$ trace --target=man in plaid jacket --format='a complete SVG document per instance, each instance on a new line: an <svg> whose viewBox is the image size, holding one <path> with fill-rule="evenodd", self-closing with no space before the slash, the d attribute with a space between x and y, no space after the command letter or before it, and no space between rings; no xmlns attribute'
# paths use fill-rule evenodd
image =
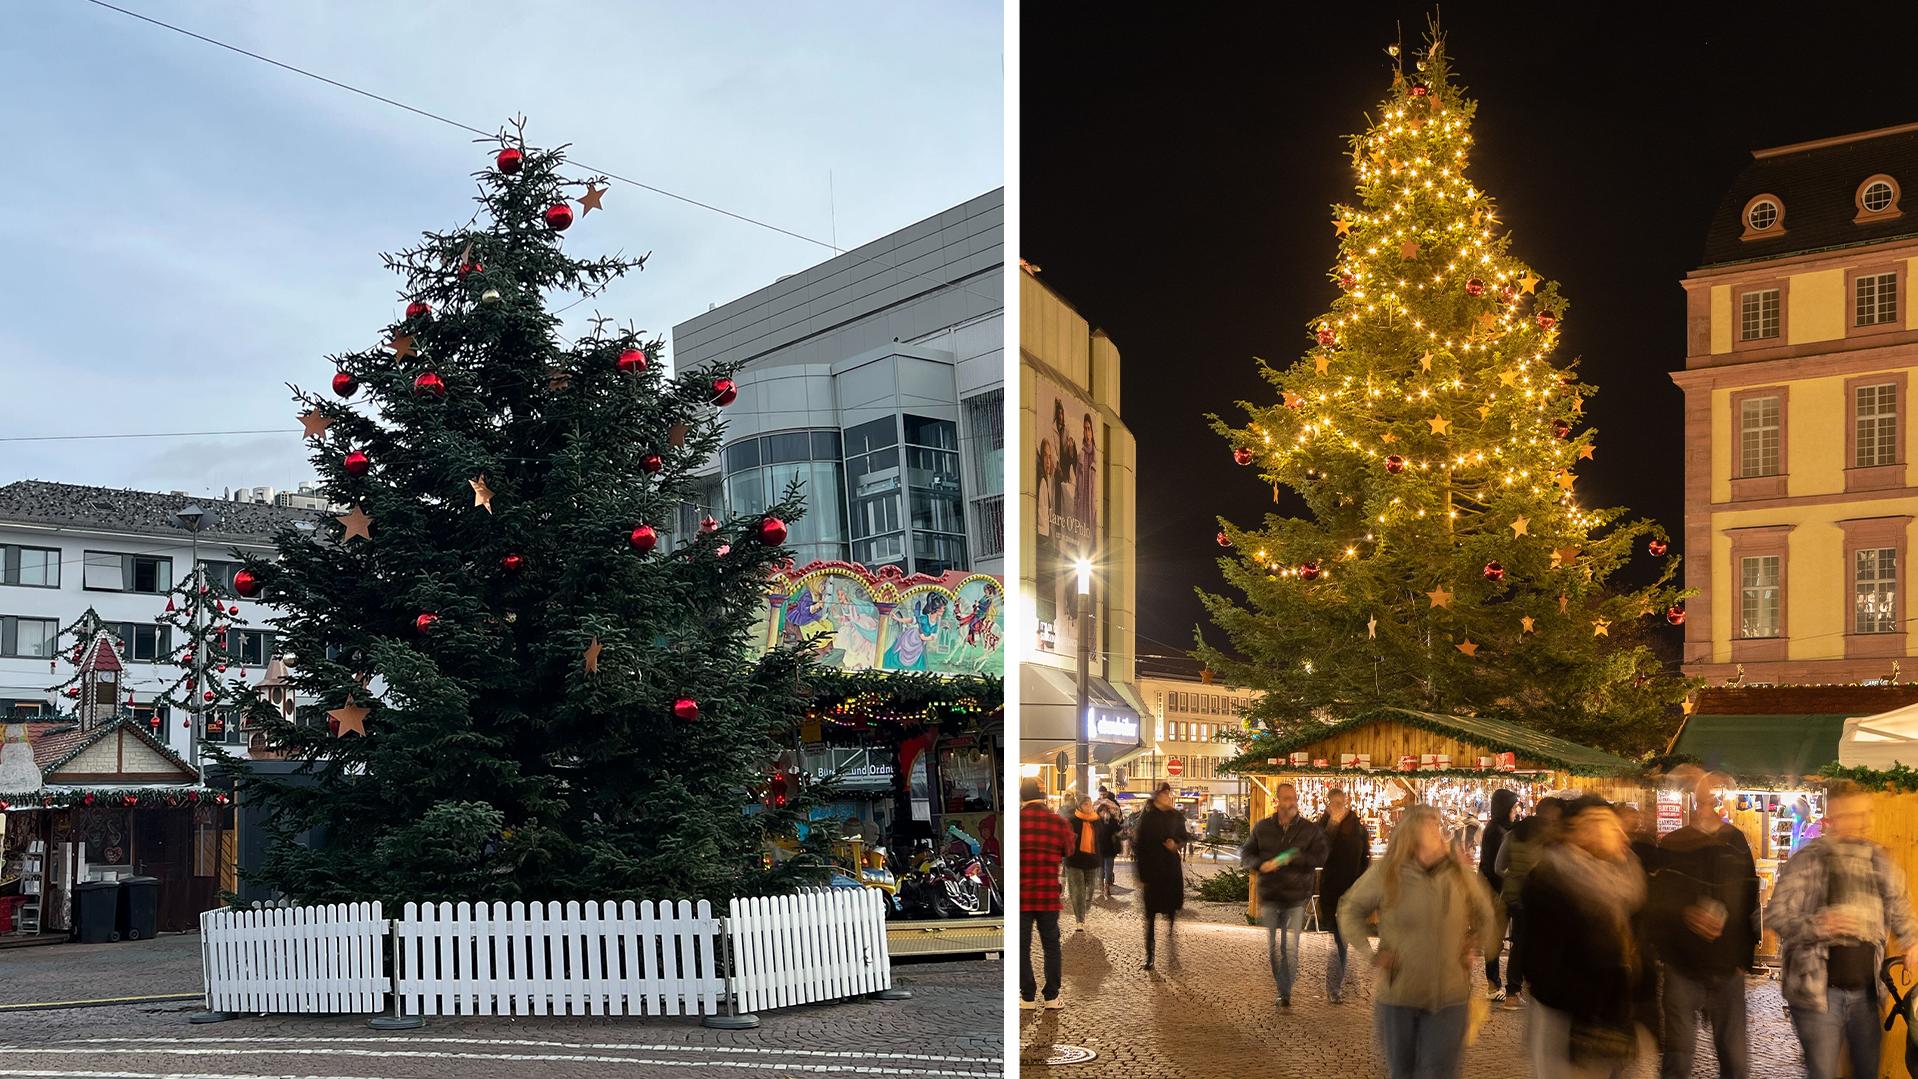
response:
<svg viewBox="0 0 1918 1079"><path fill-rule="evenodd" d="M1031 937L1036 927L1042 945L1044 969L1043 1006L1052 1010L1064 1007L1060 994L1060 915L1062 906L1059 868L1071 849L1071 832L1062 816L1048 807L1037 779L1025 779L1021 785L1020 841L1021 1007L1029 1010L1041 1007L1040 990L1035 980L1031 955Z"/></svg>
<svg viewBox="0 0 1918 1079"><path fill-rule="evenodd" d="M1918 969L1918 925L1906 889L1904 875L1883 847L1870 840L1871 800L1857 784L1839 780L1827 789L1823 834L1794 852L1782 869L1766 912L1768 926L1777 933L1783 954L1782 990L1803 1048L1808 1077L1820 1079L1836 1076L1840 1053L1848 1050L1854 1076L1877 1076L1882 1036L1878 1024L1876 977L1885 953L1887 930L1899 939L1907 966Z"/></svg>

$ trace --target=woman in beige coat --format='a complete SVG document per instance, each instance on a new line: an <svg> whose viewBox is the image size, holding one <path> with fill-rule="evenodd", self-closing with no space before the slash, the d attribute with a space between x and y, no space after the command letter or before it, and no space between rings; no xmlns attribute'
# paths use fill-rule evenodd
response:
<svg viewBox="0 0 1918 1079"><path fill-rule="evenodd" d="M1494 923L1489 894L1481 878L1450 853L1436 809L1423 805L1410 808L1392 835L1385 858L1372 864L1339 902L1339 928L1361 961L1374 965L1375 1026L1392 1079L1450 1079L1459 1075L1472 989L1472 959L1476 943L1490 936ZM1376 953L1365 928L1374 911L1380 915Z"/></svg>

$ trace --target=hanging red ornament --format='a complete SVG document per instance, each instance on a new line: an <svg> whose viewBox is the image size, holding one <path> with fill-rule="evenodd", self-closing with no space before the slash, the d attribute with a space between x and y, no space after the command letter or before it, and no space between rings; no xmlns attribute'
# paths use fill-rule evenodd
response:
<svg viewBox="0 0 1918 1079"><path fill-rule="evenodd" d="M564 231L573 223L573 212L568 204L562 202L555 204L547 209L543 215L545 223L552 230L558 232Z"/></svg>
<svg viewBox="0 0 1918 1079"><path fill-rule="evenodd" d="M137 801L137 797L132 794L127 794L122 796L121 802L124 806L131 807L135 805Z"/></svg>
<svg viewBox="0 0 1918 1079"><path fill-rule="evenodd" d="M1501 582L1505 575L1505 569L1499 561L1493 559L1485 564L1482 571L1484 576L1489 582Z"/></svg>
<svg viewBox="0 0 1918 1079"><path fill-rule="evenodd" d="M1254 452L1249 448L1243 447L1233 449L1232 456L1235 463L1241 466L1246 466L1251 464L1254 459Z"/></svg>
<svg viewBox="0 0 1918 1079"><path fill-rule="evenodd" d="M1555 438L1564 439L1568 437L1572 429L1570 423L1561 419L1553 422L1552 427Z"/></svg>
<svg viewBox="0 0 1918 1079"><path fill-rule="evenodd" d="M1473 297L1479 297L1485 292L1485 284L1481 279L1474 277L1467 280L1464 287L1466 292Z"/></svg>
<svg viewBox="0 0 1918 1079"><path fill-rule="evenodd" d="M737 397L737 386L731 378L719 378L714 380L711 385L712 395L711 399L713 404L720 407L724 407L734 402Z"/></svg>
<svg viewBox="0 0 1918 1079"><path fill-rule="evenodd" d="M778 546L784 543L788 534L788 525L782 520L775 517L767 517L758 524L758 537L761 543L767 546Z"/></svg>
<svg viewBox="0 0 1918 1079"><path fill-rule="evenodd" d="M721 543L715 550L716 556L722 558L729 554L731 550L730 544Z"/></svg>
<svg viewBox="0 0 1918 1079"><path fill-rule="evenodd" d="M483 264L477 261L462 263L459 269L459 275L463 278L470 274L485 272Z"/></svg>
<svg viewBox="0 0 1918 1079"><path fill-rule="evenodd" d="M413 385L413 391L416 396L425 396L430 395L436 398L444 398L447 391L444 381L438 374L432 371L425 371L417 377Z"/></svg>
<svg viewBox="0 0 1918 1079"><path fill-rule="evenodd" d="M1300 564L1297 570L1297 575L1301 580L1310 581L1317 579L1321 572L1319 564L1313 560Z"/></svg>
<svg viewBox="0 0 1918 1079"><path fill-rule="evenodd" d="M639 349L626 349L619 354L616 362L619 370L626 373L637 373L646 370L649 363L646 353Z"/></svg>
<svg viewBox="0 0 1918 1079"><path fill-rule="evenodd" d="M228 668L228 664L222 663L217 665L217 671L220 673L225 673Z"/></svg>
<svg viewBox="0 0 1918 1079"><path fill-rule="evenodd" d="M691 722L697 719L699 715L699 704L692 698L679 698L673 706L673 713L679 720Z"/></svg>
<svg viewBox="0 0 1918 1079"><path fill-rule="evenodd" d="M260 577L251 570L242 568L235 573L233 579L233 589L239 596L249 598L255 597L261 592L262 584Z"/></svg>
<svg viewBox="0 0 1918 1079"><path fill-rule="evenodd" d="M337 372L332 379L331 386L333 391L341 398L350 398L357 390L359 384L357 379L351 374L342 370Z"/></svg>
<svg viewBox="0 0 1918 1079"><path fill-rule="evenodd" d="M656 453L643 455L640 463L643 470L649 473L659 473L664 467L663 457Z"/></svg>
<svg viewBox="0 0 1918 1079"><path fill-rule="evenodd" d="M164 608L165 612L171 613L176 610L173 600L169 597Z"/></svg>
<svg viewBox="0 0 1918 1079"><path fill-rule="evenodd" d="M521 169L524 162L524 156L522 151L516 148L509 147L500 151L496 158L496 165L501 173L508 175L516 175Z"/></svg>
<svg viewBox="0 0 1918 1079"><path fill-rule="evenodd" d="M1647 548L1649 553L1654 557L1663 557L1670 547L1667 542L1653 537L1648 543Z"/></svg>
<svg viewBox="0 0 1918 1079"><path fill-rule="evenodd" d="M405 317L409 320L422 318L430 315L431 309L429 305L422 301L416 300L409 303L405 311Z"/></svg>
<svg viewBox="0 0 1918 1079"><path fill-rule="evenodd" d="M1216 533L1215 538L1217 545L1223 548L1231 548L1232 542L1226 531L1221 530Z"/></svg>
<svg viewBox="0 0 1918 1079"><path fill-rule="evenodd" d="M210 590L210 585L202 584L198 590L198 595L204 595L208 594Z"/></svg>
<svg viewBox="0 0 1918 1079"><path fill-rule="evenodd" d="M648 553L655 548L658 540L657 533L653 527L648 524L641 524L633 529L629 536L629 542L632 548L642 554Z"/></svg>
<svg viewBox="0 0 1918 1079"><path fill-rule="evenodd" d="M1336 333L1330 325L1322 325L1317 332L1316 338L1319 345L1325 347L1331 347L1336 341Z"/></svg>
<svg viewBox="0 0 1918 1079"><path fill-rule="evenodd" d="M1411 89L1412 96L1417 97L1423 97L1427 95L1428 91L1427 87L1418 85L1414 85Z"/></svg>
<svg viewBox="0 0 1918 1079"><path fill-rule="evenodd" d="M1508 284L1501 287L1499 293L1499 297L1502 302L1509 303L1513 302L1517 296L1517 289L1513 286Z"/></svg>
<svg viewBox="0 0 1918 1079"><path fill-rule="evenodd" d="M83 796L82 801L85 806L90 807L94 805L95 801L95 796L92 792L88 792Z"/></svg>
<svg viewBox="0 0 1918 1079"><path fill-rule="evenodd" d="M525 561L524 556L514 551L503 556L500 561L501 568L509 573L518 573L523 569Z"/></svg>
<svg viewBox="0 0 1918 1079"><path fill-rule="evenodd" d="M1404 457L1394 454L1386 457L1383 463L1388 474L1396 475L1403 471L1405 464Z"/></svg>
<svg viewBox="0 0 1918 1079"><path fill-rule="evenodd" d="M355 450L348 453L343 460L342 467L347 474L356 477L365 476L370 469L370 458L363 451Z"/></svg>
<svg viewBox="0 0 1918 1079"><path fill-rule="evenodd" d="M228 614L237 616L239 613L239 609L237 605L233 605L228 608ZM222 627L223 632L224 627Z"/></svg>
<svg viewBox="0 0 1918 1079"><path fill-rule="evenodd" d="M214 690L208 690L203 692L203 699L208 702L211 702L215 700L217 695Z"/></svg>
<svg viewBox="0 0 1918 1079"><path fill-rule="evenodd" d="M1556 323L1555 317L1548 313L1542 313L1535 317L1537 325L1542 329L1548 330L1554 327Z"/></svg>
<svg viewBox="0 0 1918 1079"><path fill-rule="evenodd" d="M1667 608L1665 615L1667 622L1675 627L1684 624L1686 617L1686 611L1682 605L1674 605Z"/></svg>
<svg viewBox="0 0 1918 1079"><path fill-rule="evenodd" d="M1342 289L1349 291L1355 287L1356 283L1356 277L1349 273L1339 275L1338 282Z"/></svg>
<svg viewBox="0 0 1918 1079"><path fill-rule="evenodd" d="M699 523L699 530L703 533L710 533L717 530L719 523L716 519L709 515L703 517Z"/></svg>
<svg viewBox="0 0 1918 1079"><path fill-rule="evenodd" d="M429 634L433 632L440 620L440 616L433 612L427 611L417 616L414 623L417 631L422 634Z"/></svg>
<svg viewBox="0 0 1918 1079"><path fill-rule="evenodd" d="M149 724L150 728L156 730L159 728L161 720L157 713L155 713L149 717Z"/></svg>

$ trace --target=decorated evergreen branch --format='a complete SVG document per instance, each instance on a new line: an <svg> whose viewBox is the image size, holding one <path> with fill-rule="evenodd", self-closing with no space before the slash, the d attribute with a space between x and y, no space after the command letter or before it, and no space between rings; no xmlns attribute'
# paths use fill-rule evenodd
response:
<svg viewBox="0 0 1918 1079"><path fill-rule="evenodd" d="M206 737L208 723L230 709L245 709L253 696L245 683L246 671L236 662L234 628L247 624L220 586L209 579L202 567L196 566L182 581L167 592L165 605L155 623L170 630L166 638L172 651L167 658L181 672L155 694L156 720L159 706L182 714L182 723L197 724L196 736ZM236 589L257 594L252 571L241 571L234 582Z"/></svg>
<svg viewBox="0 0 1918 1079"><path fill-rule="evenodd" d="M1336 294L1329 309L1306 327L1310 343L1300 361L1261 368L1278 400L1245 404L1247 423L1212 422L1241 464L1302 503L1302 511L1246 526L1220 521L1221 566L1237 597L1201 594L1229 649L1199 641L1198 654L1225 678L1264 692L1253 718L1283 731L1390 705L1436 712L1499 713L1572 741L1635 755L1657 746L1688 686L1653 653L1652 638L1685 618L1666 534L1657 524L1586 504L1576 494L1577 469L1595 454L1594 430L1583 426L1583 406L1595 391L1558 352L1568 307L1558 289L1515 254L1493 198L1467 179L1475 105L1453 81L1437 32L1411 76L1399 69L1367 132L1351 139L1356 198L1331 210L1340 251L1328 275ZM1634 588L1619 580L1635 558L1653 560L1630 570L1652 583Z"/></svg>
<svg viewBox="0 0 1918 1079"><path fill-rule="evenodd" d="M306 774L252 782L272 802L275 843L257 880L304 901L713 897L777 891L817 878L815 857L767 858L809 814L811 792L791 791L777 806L761 797L776 759L804 718L807 656L784 647L751 659L745 649L764 614L766 574L789 558L782 544L802 505L797 487L757 515L706 524L670 550L661 535L698 490L692 473L721 446L719 411L737 396L726 365L669 378L657 336L596 317L585 335L567 342L553 306L598 293L612 280L645 267L643 257L576 258L570 248L604 211L605 178L567 179L563 151L528 148L516 128L502 132L479 182L480 211L468 227L433 233L385 262L401 278L400 313L368 347L342 352L329 394L295 390L314 462L330 499L347 510L315 532L283 531L278 563L248 562L254 586L269 588L303 708L291 723L256 698L249 719ZM327 838L316 846L294 842L316 828Z"/></svg>

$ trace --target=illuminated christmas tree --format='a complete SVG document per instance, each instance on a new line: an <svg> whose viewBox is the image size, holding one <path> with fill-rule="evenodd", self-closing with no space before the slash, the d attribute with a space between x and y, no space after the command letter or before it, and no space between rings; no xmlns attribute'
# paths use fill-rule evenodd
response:
<svg viewBox="0 0 1918 1079"><path fill-rule="evenodd" d="M1340 252L1328 276L1338 290L1327 312L1308 326L1313 344L1290 368L1263 365L1278 402L1244 405L1250 422L1214 425L1234 446L1234 459L1303 501L1303 512L1243 529L1222 520L1223 573L1244 598L1202 595L1235 656L1200 642L1199 655L1227 678L1266 692L1256 716L1281 731L1382 706L1501 715L1580 742L1631 752L1652 748L1686 687L1648 648L1652 634L1684 621L1674 556L1659 525L1580 503L1576 470L1594 455L1594 429L1582 426L1582 408L1596 388L1576 380L1576 361L1555 360L1567 307L1559 290L1515 255L1493 199L1467 179L1474 104L1453 81L1437 32L1411 74L1394 69L1392 86L1368 131L1351 139L1356 197L1331 212ZM1616 578L1639 556L1655 559L1645 587L1625 587Z"/></svg>

